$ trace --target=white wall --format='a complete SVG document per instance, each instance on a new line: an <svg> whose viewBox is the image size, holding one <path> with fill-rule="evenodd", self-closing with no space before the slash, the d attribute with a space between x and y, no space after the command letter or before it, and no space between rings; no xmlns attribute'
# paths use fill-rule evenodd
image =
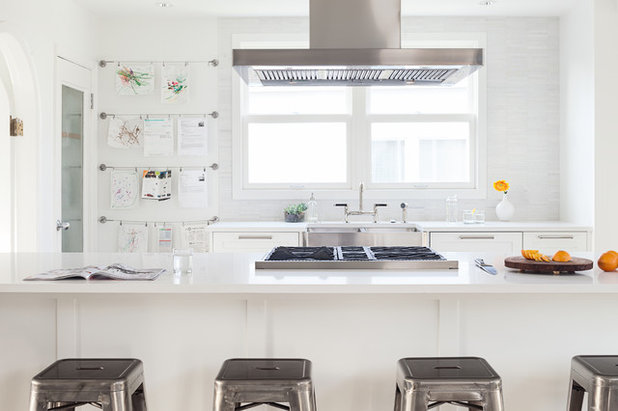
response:
<svg viewBox="0 0 618 411"><path fill-rule="evenodd" d="M592 0L580 0L571 11L560 19L561 109L561 135L560 146L561 176L560 180L561 220L593 226L594 218L594 188L595 168L591 166L595 159L595 82L594 21Z"/></svg>
<svg viewBox="0 0 618 411"><path fill-rule="evenodd" d="M11 172L12 168L11 143L9 137L9 117L10 113L9 96L6 89L4 81L4 76L0 75L0 177L0 194L0 228L0 252L10 252L12 247L12 236L13 232L12 227L13 222L12 205L12 183ZM0 55L0 66L4 64L3 60ZM1 66L0 71L4 71Z"/></svg>
<svg viewBox="0 0 618 411"><path fill-rule="evenodd" d="M555 220L559 218L559 123L560 119L559 74L559 18L500 18L420 17L403 19L402 33L485 33L487 38L486 66L487 74L487 125L488 197L471 200L460 200L460 208L485 208L488 219L495 220L495 206L502 196L489 187L496 179L507 179L511 184L510 196L517 208L515 220ZM283 208L293 201L257 201L235 200L232 196L232 175L231 70L232 35L238 33L308 33L308 24L305 18L263 18L259 19L220 19L219 24L219 53L222 64L219 74L219 107L223 114L219 122L220 172L220 218L228 220L281 220ZM401 200L389 202L389 207L380 213L383 218L400 218L399 201L409 201L411 208L408 215L411 220L445 219L444 200L408 200L404 193ZM341 210L332 206L333 202L318 199L320 218L327 220L338 220L342 218ZM356 204L355 193L351 203Z"/></svg>
<svg viewBox="0 0 618 411"><path fill-rule="evenodd" d="M5 1L1 17L7 21L0 23L0 33L7 33L17 39L25 53L25 58L33 70L33 78L19 79L33 89L34 99L23 110L25 133L23 138L12 140L15 169L15 208L18 231L15 247L17 251L53 250L57 236L55 229L55 221L58 217L50 203L56 197L52 190L54 175L53 149L55 124L54 108L55 104L55 58L59 55L90 67L94 67L93 49L95 32L93 28L95 19L90 13L84 10L71 0L59 0L51 2L46 0ZM23 76L27 77L29 72L23 71Z"/></svg>
<svg viewBox="0 0 618 411"><path fill-rule="evenodd" d="M217 58L216 41L217 27L215 18L177 19L150 17L146 19L100 19L98 27L99 38L97 49L99 58L108 60L141 61L161 60L176 61L207 61ZM161 63L155 63L155 92L146 96L117 96L114 86L116 65L112 64L98 70L99 80L98 110L110 113L145 114L197 114L218 111L217 74L218 69L205 63L189 63L189 102L181 104L161 104L159 86ZM207 170L207 182L209 194L209 206L204 209L180 208L176 195L178 168L172 171L173 183L173 199L161 202L141 200L131 210L110 209L110 171L98 172L97 185L98 198L97 215L125 221L183 221L206 220L218 214L218 171ZM98 162L113 166L150 167L202 166L218 162L217 133L218 119L207 117L209 137L208 142L208 155L204 157L181 157L176 155L164 158L144 158L142 149L117 149L109 147L107 143L108 120L98 120L98 139L97 144ZM117 251L118 222L109 222L105 224L97 224L98 251ZM151 251L156 251L156 232L150 224ZM180 239L179 230L175 230L174 240L177 245ZM176 224L175 229L181 226Z"/></svg>
<svg viewBox="0 0 618 411"><path fill-rule="evenodd" d="M616 101L618 94L618 83L615 78L618 65L618 50L615 45L618 37L618 3L614 0L594 0L594 44L595 48L594 61L595 125L594 129L595 141L594 149L595 155L594 171L595 177L594 197L595 201L594 229L595 233L594 242L595 250L600 253L611 249L616 250L618 246L618 219L616 219L616 207L618 203L618 192L615 188L618 175L618 162L615 157L618 152L618 123L616 113Z"/></svg>

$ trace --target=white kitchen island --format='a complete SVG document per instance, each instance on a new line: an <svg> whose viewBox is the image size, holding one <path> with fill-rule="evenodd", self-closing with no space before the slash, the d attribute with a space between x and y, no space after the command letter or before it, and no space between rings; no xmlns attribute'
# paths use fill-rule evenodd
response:
<svg viewBox="0 0 618 411"><path fill-rule="evenodd" d="M563 411L566 404L570 358L578 354L618 354L618 330L614 327L618 304L618 274L593 271L576 275L537 275L506 271L501 264L504 256L490 255L445 254L460 261L460 270L417 270L412 272L361 270L253 270L256 254L206 254L194 256L194 274L176 280L170 272L151 282L92 281L23 282L24 276L54 268L123 262L138 267L172 267L170 254L125 255L117 254L0 254L0 396L3 410L26 410L31 377L58 357L135 357L144 360L148 406L153 411L198 411L211 409L213 381L223 360L233 357L303 357L313 360L318 406L321 411L385 411L393 408L396 360L408 356L435 356L472 355L485 357L503 378L506 410L515 411ZM493 276L473 267L472 258L480 256L497 267L499 275Z"/></svg>

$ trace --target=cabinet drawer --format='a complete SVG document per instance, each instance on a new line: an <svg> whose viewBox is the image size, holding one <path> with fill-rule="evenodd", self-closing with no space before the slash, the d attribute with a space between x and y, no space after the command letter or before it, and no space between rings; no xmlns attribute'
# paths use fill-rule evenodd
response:
<svg viewBox="0 0 618 411"><path fill-rule="evenodd" d="M588 249L587 232L526 232L524 235L524 249L537 249L545 253L554 253L558 250L565 250L571 253L574 252L590 251Z"/></svg>
<svg viewBox="0 0 618 411"><path fill-rule="evenodd" d="M522 245L522 232L499 233L493 232L457 232L455 233L430 233L430 245L436 252L466 252L489 253L495 253L505 255L519 255Z"/></svg>
<svg viewBox="0 0 618 411"><path fill-rule="evenodd" d="M277 246L299 246L299 232L215 232L213 235L213 243L212 252L266 252Z"/></svg>

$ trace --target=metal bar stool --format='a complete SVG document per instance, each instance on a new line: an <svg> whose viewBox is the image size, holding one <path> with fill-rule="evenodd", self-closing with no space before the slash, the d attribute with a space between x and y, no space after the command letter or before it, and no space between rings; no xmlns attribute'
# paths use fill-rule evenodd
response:
<svg viewBox="0 0 618 411"><path fill-rule="evenodd" d="M55 362L34 377L31 384L30 411L68 410L74 411L76 407L88 404L93 405L105 411L147 411L144 388L143 366L141 361L136 359L63 359Z"/></svg>
<svg viewBox="0 0 618 411"><path fill-rule="evenodd" d="M293 411L316 411L316 406L314 390L311 378L311 361L303 359L229 359L224 362L215 382L214 389L214 411L239 411L265 404L281 409ZM290 406L279 404L283 402Z"/></svg>
<svg viewBox="0 0 618 411"><path fill-rule="evenodd" d="M570 381L568 403L568 411L581 411L583 403L584 393L588 391L588 411L618 411L618 356L607 356L576 356L572 358L571 365Z"/></svg>
<svg viewBox="0 0 618 411"><path fill-rule="evenodd" d="M395 411L426 411L442 404L451 404L467 408L471 410L498 411L504 411L501 378L484 359L475 357L426 357L424 358L405 358L398 361L395 406Z"/></svg>

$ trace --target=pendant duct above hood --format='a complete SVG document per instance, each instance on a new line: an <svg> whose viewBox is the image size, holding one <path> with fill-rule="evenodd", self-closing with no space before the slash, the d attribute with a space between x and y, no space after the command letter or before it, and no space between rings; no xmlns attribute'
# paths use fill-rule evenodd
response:
<svg viewBox="0 0 618 411"><path fill-rule="evenodd" d="M360 86L391 85L453 85L483 66L483 50L466 48L400 48L400 0L310 0L310 49L233 49L233 66L248 85L281 86Z"/></svg>

